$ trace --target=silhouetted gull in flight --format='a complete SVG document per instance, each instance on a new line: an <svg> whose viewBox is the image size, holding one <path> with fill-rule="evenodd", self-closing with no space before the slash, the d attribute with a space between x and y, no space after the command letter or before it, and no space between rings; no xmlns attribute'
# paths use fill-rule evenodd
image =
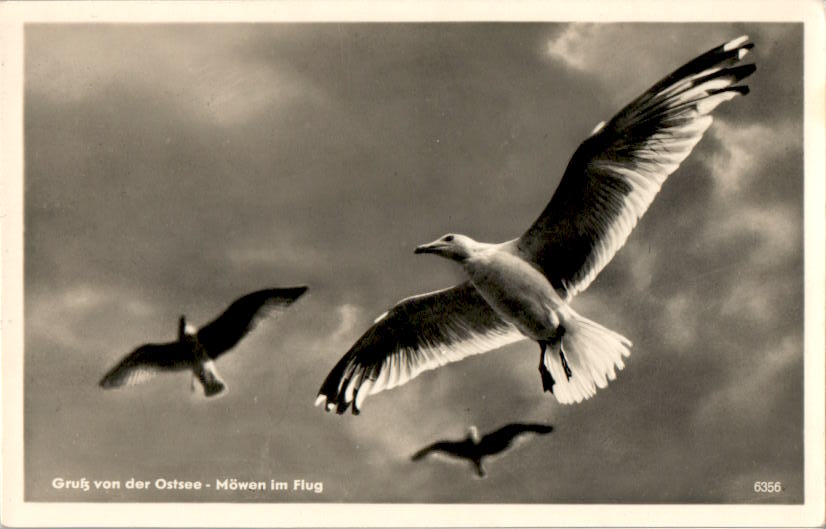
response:
<svg viewBox="0 0 826 529"><path fill-rule="evenodd" d="M306 292L307 286L286 288L266 289L247 294L235 301L217 318L199 330L188 324L184 316L179 317L178 341L161 344L145 344L135 350L104 376L100 383L102 388L113 388L140 383L161 372L191 370L204 387L204 393L208 397L221 393L226 387L216 372L213 361L239 343L267 313L286 308Z"/></svg>
<svg viewBox="0 0 826 529"><path fill-rule="evenodd" d="M713 49L682 66L625 107L607 123L600 123L574 154L550 202L532 226L519 238L499 244L479 243L466 236L451 234L417 248L415 253L432 253L458 262L470 279L448 289L406 298L376 320L373 326L357 341L332 370L321 387L316 403L342 414L349 406L357 414L368 395L401 385L422 372L509 344L527 337L540 344L540 375L544 390L552 392L560 403L575 403L591 397L624 367L623 357L630 355L631 341L572 310L568 302L588 286L622 246L666 179L690 153L712 122L711 112L721 103L748 92L748 86L735 84L755 72L754 64L736 65L753 46L745 35Z"/></svg>
<svg viewBox="0 0 826 529"><path fill-rule="evenodd" d="M537 434L542 435L552 432L553 426L541 424L530 424L512 423L484 436L480 439L478 429L474 426L469 426L467 439L460 441L442 441L434 443L420 450L412 456L412 461L419 461L430 453L443 454L456 458L465 459L473 463L479 477L485 477L486 473L483 463L484 459L496 456L514 446L514 441L526 438L527 434Z"/></svg>

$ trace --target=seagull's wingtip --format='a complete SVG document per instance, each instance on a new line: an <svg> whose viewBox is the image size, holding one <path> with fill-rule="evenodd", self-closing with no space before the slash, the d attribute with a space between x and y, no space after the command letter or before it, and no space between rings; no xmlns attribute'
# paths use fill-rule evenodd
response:
<svg viewBox="0 0 826 529"><path fill-rule="evenodd" d="M328 413L334 411L339 415L343 414L349 407L349 403L345 403L342 401L337 404L334 400L330 400L328 396L320 392L315 401L314 406L323 406L324 411ZM358 415L358 411L354 409L354 414Z"/></svg>
<svg viewBox="0 0 826 529"><path fill-rule="evenodd" d="M730 41L725 44L722 51L730 51L739 47L748 41L749 37L747 35L743 35Z"/></svg>

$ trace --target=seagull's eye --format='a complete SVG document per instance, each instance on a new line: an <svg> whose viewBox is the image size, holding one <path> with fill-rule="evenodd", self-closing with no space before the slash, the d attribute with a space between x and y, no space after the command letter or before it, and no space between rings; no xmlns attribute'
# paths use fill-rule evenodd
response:
<svg viewBox="0 0 826 529"><path fill-rule="evenodd" d="M453 235L449 235L444 238L445 243L446 242L452 242L454 238L454 236Z"/></svg>

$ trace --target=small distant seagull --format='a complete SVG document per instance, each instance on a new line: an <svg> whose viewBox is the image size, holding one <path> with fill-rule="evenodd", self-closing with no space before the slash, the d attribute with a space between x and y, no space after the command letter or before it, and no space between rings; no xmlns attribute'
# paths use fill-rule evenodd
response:
<svg viewBox="0 0 826 529"><path fill-rule="evenodd" d="M575 152L551 200L534 224L519 238L499 244L479 243L466 236L451 234L417 248L414 253L432 253L458 262L470 280L443 290L404 299L377 320L334 367L321 387L316 403L342 414L349 406L357 414L367 396L405 383L422 372L529 337L541 348L539 370L544 391L551 391L560 403L579 402L590 397L616 377L615 369L622 369L632 343L628 339L575 312L568 303L586 288L619 250L668 177L690 153L712 122L711 112L723 102L748 93L748 87L736 84L756 71L754 64L736 65L753 46L745 35L711 50L674 71L621 110L609 122L600 123Z"/></svg>
<svg viewBox="0 0 826 529"><path fill-rule="evenodd" d="M217 318L199 330L188 324L184 316L179 317L178 341L161 344L146 344L136 349L104 376L100 383L102 388L114 388L141 383L161 372L190 370L203 386L205 395L209 397L221 393L227 387L215 370L213 361L239 343L268 312L286 308L306 292L307 286L286 288L266 289L247 294L234 302Z"/></svg>
<svg viewBox="0 0 826 529"><path fill-rule="evenodd" d="M460 441L440 441L422 449L412 456L412 461L418 461L432 453L442 453L456 458L465 459L473 463L479 477L486 477L486 472L482 462L486 458L493 457L501 454L512 446L517 439L525 439L526 434L532 433L542 435L549 433L553 430L553 426L540 424L526 424L514 423L505 426L491 433L487 434L480 439L478 429L474 426L469 426L467 439Z"/></svg>

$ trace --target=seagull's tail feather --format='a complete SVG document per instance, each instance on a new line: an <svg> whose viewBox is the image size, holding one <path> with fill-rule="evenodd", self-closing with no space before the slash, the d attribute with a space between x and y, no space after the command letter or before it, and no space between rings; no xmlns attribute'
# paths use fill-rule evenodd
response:
<svg viewBox="0 0 826 529"><path fill-rule="evenodd" d="M204 389L204 396L211 397L221 393L226 389L226 385L219 377L212 361L207 361L200 364L196 374Z"/></svg>
<svg viewBox="0 0 826 529"><path fill-rule="evenodd" d="M559 402L565 404L580 402L595 395L597 387L602 388L607 387L608 381L616 378L616 372L624 367L623 357L629 356L631 343L627 338L592 321L572 311L571 315L563 321L565 332L562 338L562 348L571 372L570 380L566 375L560 359L551 355L546 356L546 362L556 383L553 392Z"/></svg>
<svg viewBox="0 0 826 529"><path fill-rule="evenodd" d="M221 393L226 390L226 385L222 381L218 380L213 380L208 382L204 383L204 393L206 397L211 397L217 395Z"/></svg>

